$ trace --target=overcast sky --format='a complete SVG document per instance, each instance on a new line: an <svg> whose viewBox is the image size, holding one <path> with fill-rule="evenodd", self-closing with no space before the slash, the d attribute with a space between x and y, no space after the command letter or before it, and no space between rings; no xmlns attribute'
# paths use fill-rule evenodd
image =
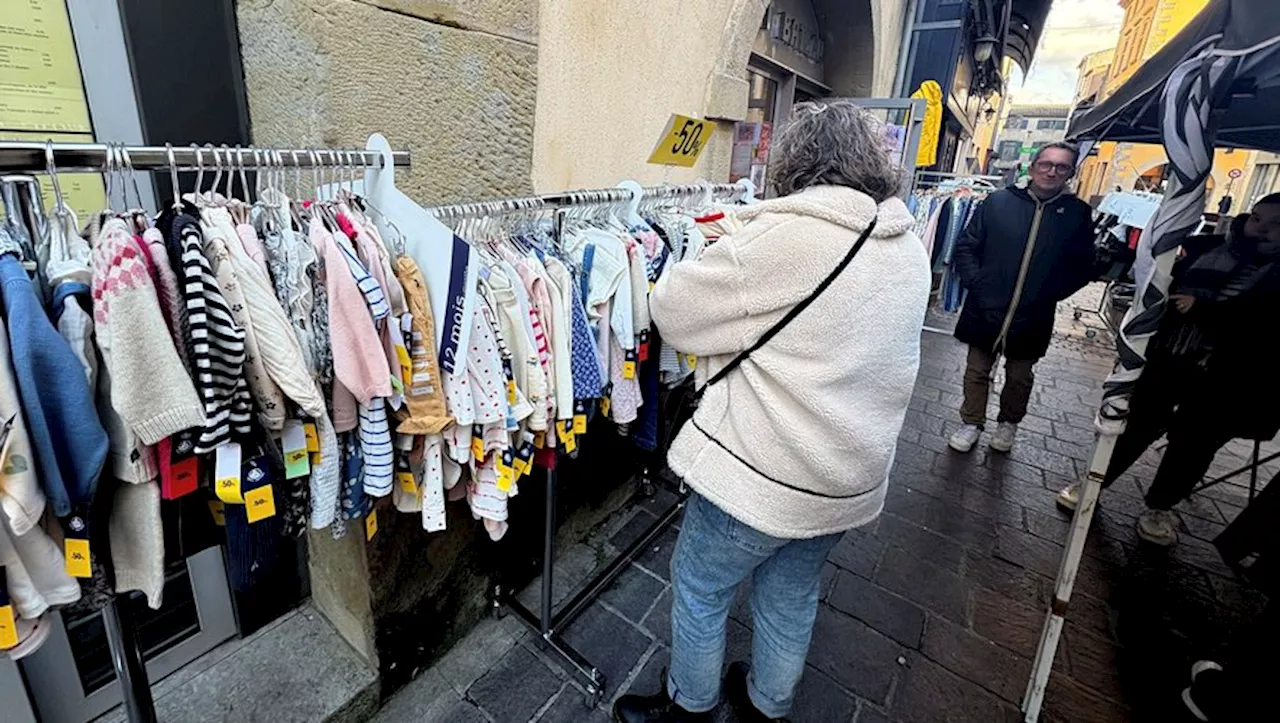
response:
<svg viewBox="0 0 1280 723"><path fill-rule="evenodd" d="M1085 54L1115 46L1124 14L1117 0L1055 0L1029 74L1023 84L1020 69L1015 65L1011 81L1013 102L1018 104L1045 103L1065 104L1071 102L1078 74L1078 64Z"/></svg>

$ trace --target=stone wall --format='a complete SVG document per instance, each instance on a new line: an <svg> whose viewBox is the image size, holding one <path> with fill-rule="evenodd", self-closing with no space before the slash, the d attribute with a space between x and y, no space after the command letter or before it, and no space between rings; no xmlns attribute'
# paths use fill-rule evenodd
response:
<svg viewBox="0 0 1280 723"><path fill-rule="evenodd" d="M394 146L413 150L413 168L397 177L408 194L424 204L529 193L535 99L537 91L537 0L241 0L236 7L254 142L262 145L362 147L369 133L382 132Z"/></svg>
<svg viewBox="0 0 1280 723"><path fill-rule="evenodd" d="M745 71L752 41L765 11L766 0L614 0L542 0L540 13L538 60L539 94L536 115L533 183L539 191L614 185L626 177L645 183L727 179L731 122L745 117L747 94ZM694 169L647 165L646 161L672 113L725 120Z"/></svg>

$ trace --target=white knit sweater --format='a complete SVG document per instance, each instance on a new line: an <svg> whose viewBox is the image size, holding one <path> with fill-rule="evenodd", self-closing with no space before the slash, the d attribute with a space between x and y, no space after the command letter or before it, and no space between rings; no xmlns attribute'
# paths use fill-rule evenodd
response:
<svg viewBox="0 0 1280 723"><path fill-rule="evenodd" d="M815 302L724 380L707 391L693 419L681 431L668 454L671 467L695 490L736 518L762 532L782 538L809 538L850 529L874 520L883 507L887 478L919 364L920 336L930 284L929 262L920 241L909 232L913 219L899 199L876 205L870 197L846 187L820 186L786 197L765 201L739 212L746 228L723 237L696 260L683 261L666 270L651 295L651 313L665 343L703 358L697 369L699 385L757 339L833 270L874 216L879 218L874 232L853 262Z"/></svg>

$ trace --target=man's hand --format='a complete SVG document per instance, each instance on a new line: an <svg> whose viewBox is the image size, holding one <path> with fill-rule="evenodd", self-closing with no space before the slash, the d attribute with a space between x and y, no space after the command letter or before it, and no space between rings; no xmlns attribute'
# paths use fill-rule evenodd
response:
<svg viewBox="0 0 1280 723"><path fill-rule="evenodd" d="M1178 312L1185 314L1191 310L1195 301L1195 297L1190 295L1182 294L1170 295L1170 299L1174 304Z"/></svg>

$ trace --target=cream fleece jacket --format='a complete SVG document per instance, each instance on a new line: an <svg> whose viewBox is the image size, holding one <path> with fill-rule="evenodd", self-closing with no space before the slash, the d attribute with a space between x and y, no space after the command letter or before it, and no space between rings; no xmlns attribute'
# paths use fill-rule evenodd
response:
<svg viewBox="0 0 1280 723"><path fill-rule="evenodd" d="M872 219L878 217L876 229L848 268L797 318L720 383L708 390L692 420L684 426L669 452L670 467L694 489L741 522L770 535L799 540L842 531L871 522L883 508L887 479L919 363L920 336L930 285L929 262L919 241L909 231L914 220L898 198L877 205L866 195L845 187L817 186L786 197L765 201L738 212L746 227L722 237L696 260L681 261L661 277L650 298L651 315L664 340L682 351L707 358L698 366L699 384L749 346L833 271Z"/></svg>

